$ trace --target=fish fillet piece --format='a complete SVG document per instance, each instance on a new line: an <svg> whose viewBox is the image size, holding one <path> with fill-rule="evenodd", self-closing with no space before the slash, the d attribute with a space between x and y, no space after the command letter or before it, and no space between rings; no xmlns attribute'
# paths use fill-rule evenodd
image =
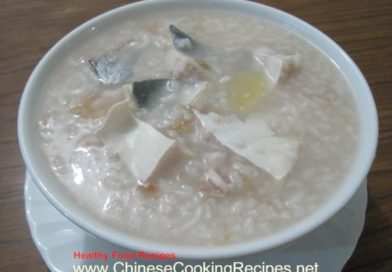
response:
<svg viewBox="0 0 392 272"><path fill-rule="evenodd" d="M272 175L275 179L279 180L285 177L291 169L297 157L298 142L294 140L275 136L264 119L254 116L249 117L244 121L239 120L236 116L232 115L228 116L222 116L212 112L204 114L194 110L195 114L203 126L215 136L217 140L237 154L243 157L258 167Z"/></svg>
<svg viewBox="0 0 392 272"><path fill-rule="evenodd" d="M259 65L263 68L265 74L269 81L272 88L278 83L279 79L285 76L291 70L298 66L299 66L300 58L299 54L297 53L293 55L289 55L285 56L276 54L270 50L265 48L259 48L253 51L254 58Z"/></svg>
<svg viewBox="0 0 392 272"><path fill-rule="evenodd" d="M167 53L164 64L170 72L171 75L177 78L185 78L190 77L201 76L204 71L202 67L198 64L196 60L173 49Z"/></svg>
<svg viewBox="0 0 392 272"><path fill-rule="evenodd" d="M172 38L172 42L175 49L182 53L190 56L194 58L199 58L205 56L205 51L202 45L196 41L186 33L181 30L175 26L170 24L169 28Z"/></svg>
<svg viewBox="0 0 392 272"><path fill-rule="evenodd" d="M133 82L133 87L132 92L136 100L139 107L152 107L154 103L154 98L164 95L169 89L168 85L169 85L172 79L152 79L148 80Z"/></svg>
<svg viewBox="0 0 392 272"><path fill-rule="evenodd" d="M200 102L201 104L201 100L208 91L209 84L205 81L201 81L203 82L199 82L191 84L183 84L181 87L181 91L178 96L178 100L180 104L186 107L189 106L197 107Z"/></svg>
<svg viewBox="0 0 392 272"><path fill-rule="evenodd" d="M110 110L103 124L96 133L98 137L109 149L112 152L119 155L120 157L129 168L133 175L137 178L139 183L146 183L149 178L164 156L173 145L175 141L165 136L148 124L135 118L128 100L115 104Z"/></svg>
<svg viewBox="0 0 392 272"><path fill-rule="evenodd" d="M97 57L89 59L88 62L92 68L97 77L99 81L106 85L110 85L122 83L126 82L133 74L133 68L138 60L140 56L140 52L137 50L129 46L125 46L125 47L111 51L102 56Z"/></svg>

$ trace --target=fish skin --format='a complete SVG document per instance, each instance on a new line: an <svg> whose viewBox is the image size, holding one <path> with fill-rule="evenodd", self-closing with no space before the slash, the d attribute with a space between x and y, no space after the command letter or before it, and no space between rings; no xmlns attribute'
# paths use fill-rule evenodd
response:
<svg viewBox="0 0 392 272"><path fill-rule="evenodd" d="M169 27L169 29L171 33L173 46L175 47L175 49L186 55L190 56L196 59L198 59L206 57L206 52L200 43L193 39L192 37L175 26L171 24Z"/></svg>
<svg viewBox="0 0 392 272"><path fill-rule="evenodd" d="M172 35L173 46L179 51L188 54L194 50L198 47L198 43L192 38L187 34L179 29L175 26L170 24L169 29Z"/></svg>
<svg viewBox="0 0 392 272"><path fill-rule="evenodd" d="M136 49L125 47L123 48L117 49L109 52L102 56L88 59L88 63L89 63L98 80L105 85L110 85L121 84L126 83L133 74L133 68L137 61L140 55Z"/></svg>
<svg viewBox="0 0 392 272"><path fill-rule="evenodd" d="M150 106L153 97L158 95L166 89L169 89L169 85L172 80L170 79L153 79L151 80L147 80L135 82L133 84L133 90L132 92L136 100L139 107L146 107Z"/></svg>

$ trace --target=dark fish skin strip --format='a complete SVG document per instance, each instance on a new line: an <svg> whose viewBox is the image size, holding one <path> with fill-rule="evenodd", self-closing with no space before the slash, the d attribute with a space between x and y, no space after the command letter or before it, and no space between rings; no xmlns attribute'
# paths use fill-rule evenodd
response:
<svg viewBox="0 0 392 272"><path fill-rule="evenodd" d="M170 30L172 37L172 41L173 45L176 49L177 50L185 54L196 58L201 57L203 49L202 51L200 44L192 38L187 34L175 26L170 24L169 29ZM185 46L188 45L190 46Z"/></svg>
<svg viewBox="0 0 392 272"><path fill-rule="evenodd" d="M156 97L161 94L161 92L168 89L169 88L168 84L170 83L171 79L154 79L150 80L146 80L133 83L133 94L136 99L137 103L140 107L146 107L150 106L152 101L154 97Z"/></svg>

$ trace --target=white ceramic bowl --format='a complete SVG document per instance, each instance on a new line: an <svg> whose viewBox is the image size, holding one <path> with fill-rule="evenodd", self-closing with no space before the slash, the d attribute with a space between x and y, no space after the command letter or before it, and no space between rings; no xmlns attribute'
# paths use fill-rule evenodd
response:
<svg viewBox="0 0 392 272"><path fill-rule="evenodd" d="M201 0L195 1L173 0L151 0L128 5L113 10L103 14L85 23L71 32L58 42L43 58L34 70L27 83L21 100L18 119L18 135L22 154L28 170L39 188L55 207L76 224L99 237L130 249L158 252L176 253L178 257L195 259L206 258L210 259L237 256L258 252L270 250L288 243L304 235L317 227L330 218L347 203L357 190L367 174L375 155L378 135L378 122L375 104L367 82L358 68L348 55L335 43L325 35L310 25L293 16L273 8L251 2L236 0ZM42 105L42 85L54 65L62 60L66 54L78 46L93 33L89 30L93 27L103 28L125 19L134 18L161 10L188 10L197 8L227 10L250 15L255 15L278 24L296 33L323 51L339 68L351 85L358 108L360 122L359 149L352 166L337 192L330 200L315 213L310 215L301 221L265 238L261 238L237 244L213 247L193 246L182 246L159 243L122 232L104 223L78 206L64 190L52 172L40 147L40 140L37 122L38 111Z"/></svg>

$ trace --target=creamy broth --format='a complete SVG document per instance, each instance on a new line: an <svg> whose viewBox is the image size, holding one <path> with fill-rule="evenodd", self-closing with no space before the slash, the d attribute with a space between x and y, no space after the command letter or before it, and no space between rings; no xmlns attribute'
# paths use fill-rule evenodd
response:
<svg viewBox="0 0 392 272"><path fill-rule="evenodd" d="M109 224L133 234L171 243L210 245L234 243L265 236L282 229L317 211L335 193L351 164L357 148L358 121L353 95L348 84L331 61L317 49L293 33L260 19L227 13L211 11L184 15L161 14L148 18L126 22L106 31L94 30L96 34L55 69L45 91L46 95L39 123L43 149L58 180L81 206ZM123 59L130 58L130 67L119 67L128 71L107 84L101 80L90 60L101 60L109 51ZM172 23L203 46L203 53L195 57L184 54L174 48L169 27ZM157 94L152 94L148 105L135 96L135 83L153 79L168 79ZM130 147L130 137L140 148Z"/></svg>

